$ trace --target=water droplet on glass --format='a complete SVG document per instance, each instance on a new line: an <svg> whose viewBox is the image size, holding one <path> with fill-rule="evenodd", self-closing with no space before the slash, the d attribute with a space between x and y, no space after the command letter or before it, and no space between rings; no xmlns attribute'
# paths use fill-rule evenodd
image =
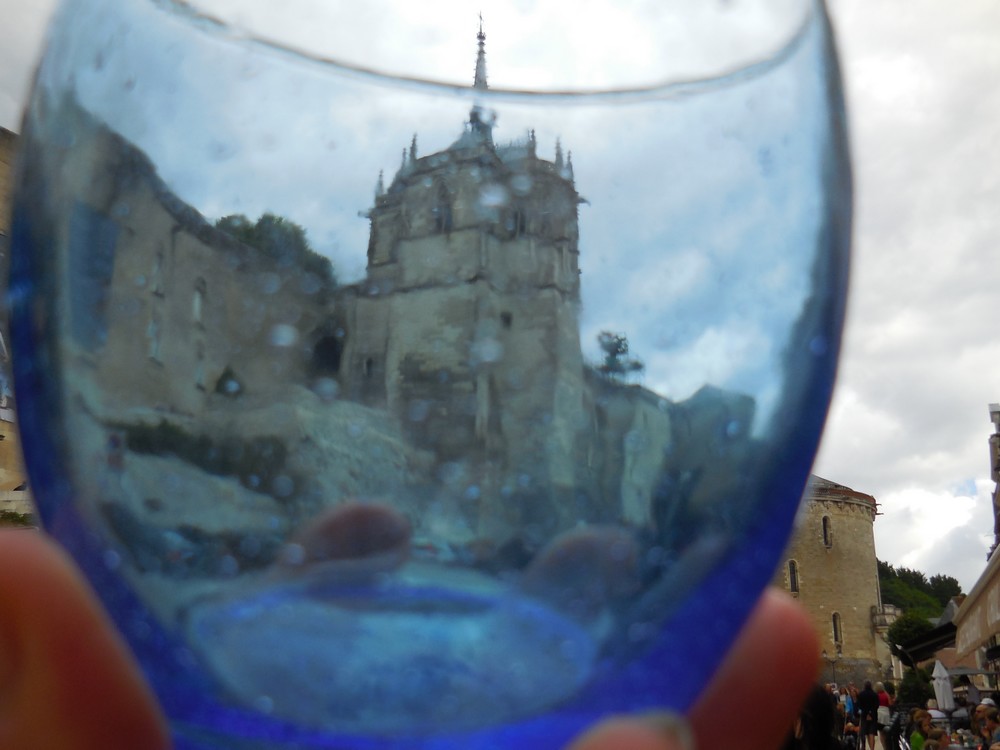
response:
<svg viewBox="0 0 1000 750"><path fill-rule="evenodd" d="M356 423L350 423L347 430L349 436L355 439L360 438L363 433L363 429L362 426Z"/></svg>
<svg viewBox="0 0 1000 750"><path fill-rule="evenodd" d="M295 345L298 340L298 332L296 328L290 325L284 324L280 324L275 326L271 329L270 338L270 342L273 346L284 347L289 347Z"/></svg>
<svg viewBox="0 0 1000 750"><path fill-rule="evenodd" d="M105 565L108 569L113 571L118 569L121 563L121 557L119 553L113 549L109 549L104 552L103 560Z"/></svg>
<svg viewBox="0 0 1000 750"><path fill-rule="evenodd" d="M247 536L240 541L239 545L240 553L246 557L255 557L259 555L262 549L260 539L255 536Z"/></svg>
<svg viewBox="0 0 1000 750"><path fill-rule="evenodd" d="M494 338L490 337L475 342L471 348L471 352L473 361L479 363L490 363L499 361L503 355L503 345Z"/></svg>
<svg viewBox="0 0 1000 750"><path fill-rule="evenodd" d="M232 577L238 574L239 570L239 562L231 555L225 555L220 559L218 571L220 575Z"/></svg>
<svg viewBox="0 0 1000 750"><path fill-rule="evenodd" d="M261 273L259 279L260 289L263 294L275 294L281 289L281 278L277 273L271 272Z"/></svg>
<svg viewBox="0 0 1000 750"><path fill-rule="evenodd" d="M531 190L533 183L533 181L529 174L518 174L511 179L511 189L517 194L521 196L527 195Z"/></svg>
<svg viewBox="0 0 1000 750"><path fill-rule="evenodd" d="M510 199L507 190L501 185L497 183L490 183L482 187L480 192L479 201L480 205L487 208L498 208L506 205Z"/></svg>
<svg viewBox="0 0 1000 750"><path fill-rule="evenodd" d="M732 438L738 437L742 431L742 423L738 420L730 420L726 426L726 433L727 437Z"/></svg>
<svg viewBox="0 0 1000 750"><path fill-rule="evenodd" d="M325 402L333 401L337 398L339 391L339 385L335 379L325 378L318 378L313 384L312 390L319 398Z"/></svg>
<svg viewBox="0 0 1000 750"><path fill-rule="evenodd" d="M414 422L422 422L427 418L429 411L429 403L425 400L417 399L410 402L408 412L409 419Z"/></svg>
<svg viewBox="0 0 1000 750"><path fill-rule="evenodd" d="M279 556L280 560L285 564L295 566L301 565L305 561L306 557L305 549L301 544L295 543L291 543L284 546Z"/></svg>
<svg viewBox="0 0 1000 750"><path fill-rule="evenodd" d="M286 498L291 496L294 492L294 482L292 478L283 474L276 476L272 483L272 491L275 496L279 498Z"/></svg>
<svg viewBox="0 0 1000 750"><path fill-rule="evenodd" d="M319 292L322 287L321 281L317 275L312 273L305 273L301 278L299 285L301 292L306 295L313 295Z"/></svg>
<svg viewBox="0 0 1000 750"><path fill-rule="evenodd" d="M464 491L464 496L466 500L476 500L480 498L481 494L480 488L476 485L471 485Z"/></svg>

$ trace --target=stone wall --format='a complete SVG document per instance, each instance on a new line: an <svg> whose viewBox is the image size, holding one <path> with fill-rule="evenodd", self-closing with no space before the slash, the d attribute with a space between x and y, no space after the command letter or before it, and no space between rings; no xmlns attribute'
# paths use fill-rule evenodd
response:
<svg viewBox="0 0 1000 750"><path fill-rule="evenodd" d="M7 235L9 227L9 210L12 187L12 177L13 163L17 138L16 134L4 128L0 128L0 235Z"/></svg>
<svg viewBox="0 0 1000 750"><path fill-rule="evenodd" d="M873 497L813 476L800 513L797 528L784 556L784 561L776 573L775 583L793 594L807 610L819 635L821 647L830 659L839 659L835 666L827 662L822 663L824 679L830 680L835 667L838 681L873 679L882 679L889 664L883 662L885 652L880 646L873 615L881 610L873 529L877 506Z"/></svg>
<svg viewBox="0 0 1000 750"><path fill-rule="evenodd" d="M26 482L26 476L24 470L13 402L6 394L0 394L0 492L13 490ZM13 189L13 166L18 137L11 131L0 128L0 280L5 285L7 273L11 194ZM10 386L12 379L6 309L5 305L0 305L0 334L3 338L0 348L0 376ZM17 492L7 503L14 503L16 507L4 504L2 509L25 513L33 512L30 497L26 492Z"/></svg>

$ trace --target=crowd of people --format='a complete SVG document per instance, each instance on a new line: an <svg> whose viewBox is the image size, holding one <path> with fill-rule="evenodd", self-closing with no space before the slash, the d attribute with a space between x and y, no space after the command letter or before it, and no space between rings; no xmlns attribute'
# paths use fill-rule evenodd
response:
<svg viewBox="0 0 1000 750"><path fill-rule="evenodd" d="M905 708L897 705L892 685L865 682L860 690L852 681L842 688L833 682L816 686L807 700L782 750L876 750L876 737L882 750L947 750L953 748L966 748L978 750L1000 750L1000 711L994 698L974 696L979 701L972 707L968 706L965 698L956 698L957 709L947 714L936 710L936 703L929 701L928 705Z"/></svg>

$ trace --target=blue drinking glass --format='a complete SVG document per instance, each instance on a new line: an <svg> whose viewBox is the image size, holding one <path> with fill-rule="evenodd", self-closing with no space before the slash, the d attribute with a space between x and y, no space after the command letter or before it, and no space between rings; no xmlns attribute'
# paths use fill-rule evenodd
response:
<svg viewBox="0 0 1000 750"><path fill-rule="evenodd" d="M66 0L55 17L25 118L16 181L9 298L18 408L30 480L44 526L75 556L130 645L163 705L179 748L553 748L608 714L690 708L776 568L810 469L831 393L844 311L852 203L842 95L827 15L820 0L733 0L718 2L500 4L483 20L458 3L177 0Z"/></svg>

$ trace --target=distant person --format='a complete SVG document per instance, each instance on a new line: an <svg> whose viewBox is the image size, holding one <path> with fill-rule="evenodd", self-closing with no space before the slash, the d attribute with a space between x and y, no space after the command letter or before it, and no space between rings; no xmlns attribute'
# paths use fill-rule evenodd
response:
<svg viewBox="0 0 1000 750"><path fill-rule="evenodd" d="M816 685L810 694L801 710L793 731L789 736L781 750L843 750L844 746L838 738L834 736L836 719L837 705L831 698L831 686Z"/></svg>
<svg viewBox="0 0 1000 750"><path fill-rule="evenodd" d="M986 741L987 746L994 744L1000 743L1000 712L995 705L987 707L984 713L984 722L982 731L982 735Z"/></svg>
<svg viewBox="0 0 1000 750"><path fill-rule="evenodd" d="M980 702L982 697L979 689L972 681L968 675L962 675L959 680L960 684L966 686L967 690L966 698L969 705L978 705Z"/></svg>
<svg viewBox="0 0 1000 750"><path fill-rule="evenodd" d="M909 741L911 750L924 750L929 735L932 729L931 717L930 713L923 709L919 709L913 714L914 729L910 736ZM929 746L927 750L932 750Z"/></svg>
<svg viewBox="0 0 1000 750"><path fill-rule="evenodd" d="M865 681L863 688L858 695L857 701L860 725L860 740L863 746L866 742L869 750L875 750L875 739L878 732L878 722L877 718L879 703L878 694L873 690L871 681Z"/></svg>
<svg viewBox="0 0 1000 750"><path fill-rule="evenodd" d="M887 731L892 721L891 710L894 702L892 697L886 690L885 685L881 682L876 682L874 687L879 703L877 711L878 735L883 749L888 747L888 738Z"/></svg>
<svg viewBox="0 0 1000 750"><path fill-rule="evenodd" d="M947 732L941 729L931 729L924 746L924 750L947 750L951 747L950 737Z"/></svg>

